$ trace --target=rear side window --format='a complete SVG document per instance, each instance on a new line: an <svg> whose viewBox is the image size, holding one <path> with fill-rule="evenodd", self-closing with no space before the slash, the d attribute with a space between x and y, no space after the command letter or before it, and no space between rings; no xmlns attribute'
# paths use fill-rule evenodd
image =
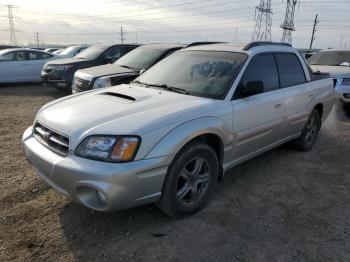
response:
<svg viewBox="0 0 350 262"><path fill-rule="evenodd" d="M47 59L51 57L53 55L50 55L45 53L39 52L35 52L31 51L30 53L29 51L29 60L36 60Z"/></svg>
<svg viewBox="0 0 350 262"><path fill-rule="evenodd" d="M248 82L252 82L259 81L263 82L264 92L267 92L275 90L279 88L279 84L278 73L275 61L273 54L262 54L264 55L259 55L253 58L246 69L239 86L245 86Z"/></svg>
<svg viewBox="0 0 350 262"><path fill-rule="evenodd" d="M306 81L304 71L301 64L299 60L295 54L276 54L276 59L279 71L280 77L281 87L288 87L305 83Z"/></svg>

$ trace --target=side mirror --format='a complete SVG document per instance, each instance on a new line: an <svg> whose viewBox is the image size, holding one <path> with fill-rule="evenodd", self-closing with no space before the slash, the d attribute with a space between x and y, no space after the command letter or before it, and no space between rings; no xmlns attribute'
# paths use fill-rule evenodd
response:
<svg viewBox="0 0 350 262"><path fill-rule="evenodd" d="M242 85L240 92L243 97L253 96L254 95L259 94L264 92L264 85L262 81L251 81Z"/></svg>

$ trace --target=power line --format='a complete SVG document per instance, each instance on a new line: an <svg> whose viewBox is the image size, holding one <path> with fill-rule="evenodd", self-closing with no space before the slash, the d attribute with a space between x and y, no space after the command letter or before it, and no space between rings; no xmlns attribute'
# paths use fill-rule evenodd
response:
<svg viewBox="0 0 350 262"><path fill-rule="evenodd" d="M261 0L259 5L255 8L255 25L252 38L252 41L271 41L271 35L272 15L271 4L271 0Z"/></svg>
<svg viewBox="0 0 350 262"><path fill-rule="evenodd" d="M281 41L283 43L287 43L291 44L292 42L292 32L295 31L294 20L295 5L296 5L298 1L296 0L287 0L287 4L286 8L285 19L281 26L279 26L283 29L283 33Z"/></svg>

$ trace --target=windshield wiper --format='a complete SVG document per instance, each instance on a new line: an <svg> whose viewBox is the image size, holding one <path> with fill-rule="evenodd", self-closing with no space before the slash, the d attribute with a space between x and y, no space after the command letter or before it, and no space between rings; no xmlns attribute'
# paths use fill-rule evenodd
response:
<svg viewBox="0 0 350 262"><path fill-rule="evenodd" d="M138 80L134 80L134 81L129 82L132 83L143 85L147 87L149 87L149 84L144 82L142 82Z"/></svg>
<svg viewBox="0 0 350 262"><path fill-rule="evenodd" d="M162 88L167 90L172 91L183 94L190 95L190 91L189 93L187 90L180 88L171 86L164 84L148 84L148 86L156 87L158 88Z"/></svg>
<svg viewBox="0 0 350 262"><path fill-rule="evenodd" d="M128 69L135 70L136 70L136 69L126 65L118 65L120 66Z"/></svg>

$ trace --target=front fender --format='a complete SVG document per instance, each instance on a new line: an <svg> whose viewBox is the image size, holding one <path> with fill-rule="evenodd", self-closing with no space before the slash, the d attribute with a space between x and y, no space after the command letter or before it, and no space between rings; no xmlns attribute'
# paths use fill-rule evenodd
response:
<svg viewBox="0 0 350 262"><path fill-rule="evenodd" d="M219 118L215 117L199 117L201 118L194 119L177 126L167 133L147 154L145 158L156 158L156 157L169 155L174 157L180 150L185 145L194 138L204 134L214 134L218 136L221 140L225 151L232 147L232 143L233 137L232 133L229 127L225 125L224 121Z"/></svg>

